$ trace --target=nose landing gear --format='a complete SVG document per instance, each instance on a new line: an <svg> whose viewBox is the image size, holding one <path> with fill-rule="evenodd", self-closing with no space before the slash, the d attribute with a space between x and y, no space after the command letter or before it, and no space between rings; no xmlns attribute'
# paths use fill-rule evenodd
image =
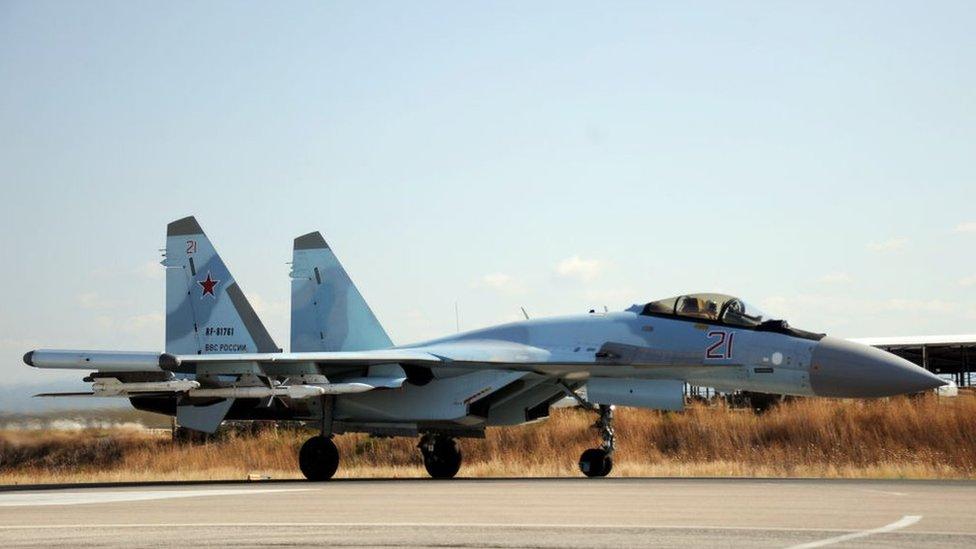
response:
<svg viewBox="0 0 976 549"><path fill-rule="evenodd" d="M579 467L582 473L588 477L605 477L611 472L613 465L613 455L615 448L615 440L613 424L613 407L609 405L598 405L599 417L593 427L600 431L602 442L600 448L592 448L583 452L579 461Z"/></svg>
<svg viewBox="0 0 976 549"><path fill-rule="evenodd" d="M459 470L462 460L462 455L455 440L446 436L427 433L423 436L418 445L423 457L425 468L432 478L439 479L449 479L454 477Z"/></svg>

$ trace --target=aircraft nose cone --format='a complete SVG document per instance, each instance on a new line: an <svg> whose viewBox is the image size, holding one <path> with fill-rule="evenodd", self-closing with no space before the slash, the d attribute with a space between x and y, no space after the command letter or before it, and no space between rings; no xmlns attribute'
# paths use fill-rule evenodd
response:
<svg viewBox="0 0 976 549"><path fill-rule="evenodd" d="M944 385L945 381L921 367L886 351L837 338L824 337L813 350L810 368L810 384L815 394L822 396L848 398L868 398L920 392Z"/></svg>

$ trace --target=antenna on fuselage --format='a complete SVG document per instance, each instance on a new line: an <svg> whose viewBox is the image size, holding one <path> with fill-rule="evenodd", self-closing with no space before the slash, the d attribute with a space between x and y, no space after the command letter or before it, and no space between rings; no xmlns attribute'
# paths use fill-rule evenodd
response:
<svg viewBox="0 0 976 549"><path fill-rule="evenodd" d="M525 308L524 307L520 307L521 311L523 315L526 320L529 320L530 318L529 314L527 313Z"/></svg>
<svg viewBox="0 0 976 549"><path fill-rule="evenodd" d="M459 310L459 306L457 300L455 303L456 330L458 334L460 331Z"/></svg>

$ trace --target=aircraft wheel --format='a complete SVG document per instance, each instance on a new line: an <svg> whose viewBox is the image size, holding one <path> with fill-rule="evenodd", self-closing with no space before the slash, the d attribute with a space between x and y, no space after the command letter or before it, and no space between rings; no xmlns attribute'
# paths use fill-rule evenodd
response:
<svg viewBox="0 0 976 549"><path fill-rule="evenodd" d="M433 479L449 479L454 477L460 469L462 459L462 455L455 440L447 437L435 437L433 441L421 446L425 468Z"/></svg>
<svg viewBox="0 0 976 549"><path fill-rule="evenodd" d="M316 436L307 440L302 446L299 453L299 465L304 476L311 481L324 481L330 479L337 470L339 462L339 455L337 447L330 437Z"/></svg>
<svg viewBox="0 0 976 549"><path fill-rule="evenodd" d="M613 465L613 459L609 452L603 449L597 448L593 448L583 452L579 461L579 467L582 473L588 477L605 477L611 472Z"/></svg>

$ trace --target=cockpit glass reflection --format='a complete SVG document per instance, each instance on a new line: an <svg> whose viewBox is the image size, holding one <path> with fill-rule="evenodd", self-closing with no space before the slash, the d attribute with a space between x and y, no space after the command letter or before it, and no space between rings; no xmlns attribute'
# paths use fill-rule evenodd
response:
<svg viewBox="0 0 976 549"><path fill-rule="evenodd" d="M717 293L698 293L668 298L648 303L641 309L641 314L648 315L670 315L679 317L699 319L707 321L717 322L746 327L757 327L769 318L756 308L736 297Z"/></svg>

